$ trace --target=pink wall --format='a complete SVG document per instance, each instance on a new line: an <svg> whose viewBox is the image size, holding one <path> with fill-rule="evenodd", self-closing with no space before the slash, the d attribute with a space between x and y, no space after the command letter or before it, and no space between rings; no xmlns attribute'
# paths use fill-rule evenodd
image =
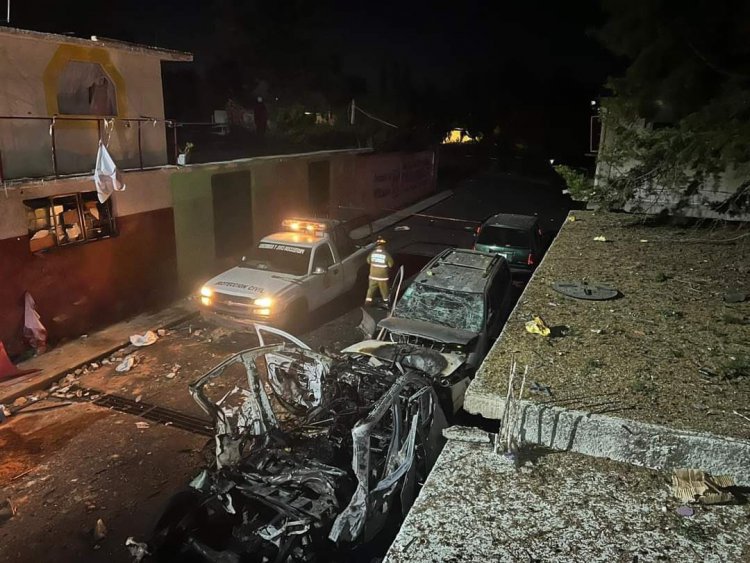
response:
<svg viewBox="0 0 750 563"><path fill-rule="evenodd" d="M340 205L361 208L373 216L382 215L388 212L400 209L416 201L432 194L436 189L436 160L434 151L423 151L415 153L406 153L402 152L382 154L362 155L355 157L354 186L335 197Z"/></svg>

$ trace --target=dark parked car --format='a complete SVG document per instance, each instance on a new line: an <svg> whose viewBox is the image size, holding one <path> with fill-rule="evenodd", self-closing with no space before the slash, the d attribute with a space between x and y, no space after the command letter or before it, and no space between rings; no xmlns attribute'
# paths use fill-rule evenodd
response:
<svg viewBox="0 0 750 563"><path fill-rule="evenodd" d="M484 221L478 229L474 248L479 251L500 254L507 260L512 272L516 274L531 274L541 260L546 248L543 233L536 217L516 214L497 214Z"/></svg>

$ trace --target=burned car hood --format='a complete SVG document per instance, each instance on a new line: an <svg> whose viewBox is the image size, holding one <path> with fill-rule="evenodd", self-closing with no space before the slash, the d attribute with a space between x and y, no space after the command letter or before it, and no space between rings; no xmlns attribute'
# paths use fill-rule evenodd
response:
<svg viewBox="0 0 750 563"><path fill-rule="evenodd" d="M479 334L475 332L461 329L456 329L423 321L390 316L378 322L378 327L383 328L395 334L414 336L448 344L467 345L473 341Z"/></svg>
<svg viewBox="0 0 750 563"><path fill-rule="evenodd" d="M147 543L131 543L132 555L147 553L155 560L189 562L275 562L348 561L347 551L378 538L389 522L406 514L443 446L442 429L448 426L435 391L439 381L410 363L434 372L436 368L418 359L402 361L414 347L391 351L400 361L385 362L365 354L330 354L311 350L288 334L286 343L265 345L233 355L192 384L189 390L200 407L212 417L215 427L215 458L167 508ZM286 334L274 329L274 336Z"/></svg>
<svg viewBox="0 0 750 563"><path fill-rule="evenodd" d="M342 353L359 354L364 354L386 362L400 361L405 366L420 370L432 377L447 378L463 365L466 359L464 354L441 352L427 348L377 340L365 340L354 344L342 350Z"/></svg>

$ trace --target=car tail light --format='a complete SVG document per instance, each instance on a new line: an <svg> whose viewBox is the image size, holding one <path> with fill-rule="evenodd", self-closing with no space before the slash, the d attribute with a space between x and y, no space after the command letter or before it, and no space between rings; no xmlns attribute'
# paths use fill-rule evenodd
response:
<svg viewBox="0 0 750 563"><path fill-rule="evenodd" d="M533 253L529 253L527 259L527 265L532 266L530 265L534 265L536 261L535 257Z"/></svg>

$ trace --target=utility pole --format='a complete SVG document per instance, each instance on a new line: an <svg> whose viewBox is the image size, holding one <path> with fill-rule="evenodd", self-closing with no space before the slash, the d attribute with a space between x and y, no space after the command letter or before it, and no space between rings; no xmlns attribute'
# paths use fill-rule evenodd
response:
<svg viewBox="0 0 750 563"><path fill-rule="evenodd" d="M6 18L6 22L9 26L10 23L11 5L11 0L7 0L7 7Z"/></svg>

